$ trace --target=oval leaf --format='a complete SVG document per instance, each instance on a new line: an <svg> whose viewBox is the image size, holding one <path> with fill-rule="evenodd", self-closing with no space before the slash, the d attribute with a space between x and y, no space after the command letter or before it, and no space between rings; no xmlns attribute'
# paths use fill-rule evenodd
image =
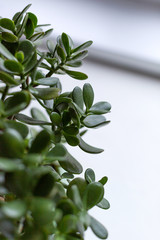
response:
<svg viewBox="0 0 160 240"><path fill-rule="evenodd" d="M31 145L31 147L29 151L29 153L40 153L44 151L49 145L50 141L50 134L45 130L43 130L39 133L38 134L33 141Z"/></svg>
<svg viewBox="0 0 160 240"><path fill-rule="evenodd" d="M18 120L27 124L32 125L51 125L51 123L46 121L37 120L27 116L23 114L16 114L15 116L17 120Z"/></svg>
<svg viewBox="0 0 160 240"><path fill-rule="evenodd" d="M4 28L12 31L13 33L15 29L15 25L13 21L7 18L1 18L0 21L0 26Z"/></svg>
<svg viewBox="0 0 160 240"><path fill-rule="evenodd" d="M88 183L94 182L95 180L95 175L94 171L90 168L88 168L85 172L85 178Z"/></svg>
<svg viewBox="0 0 160 240"><path fill-rule="evenodd" d="M87 111L90 109L93 103L94 99L94 92L92 87L89 83L85 83L87 84L84 84L83 89L83 97L84 101Z"/></svg>
<svg viewBox="0 0 160 240"><path fill-rule="evenodd" d="M88 115L83 121L84 125L89 128L91 128L101 126L109 123L111 121L106 121L105 117L100 115Z"/></svg>
<svg viewBox="0 0 160 240"><path fill-rule="evenodd" d="M103 198L97 205L98 207L106 210L110 208L110 205L107 199Z"/></svg>
<svg viewBox="0 0 160 240"><path fill-rule="evenodd" d="M30 89L32 94L36 97L37 97L43 100L48 100L58 97L60 93L60 89L56 88L33 88L31 87Z"/></svg>
<svg viewBox="0 0 160 240"><path fill-rule="evenodd" d="M84 80L88 78L89 77L85 74L81 72L67 70L63 68L62 70L66 72L70 77L80 80Z"/></svg>
<svg viewBox="0 0 160 240"><path fill-rule="evenodd" d="M78 86L74 88L72 94L73 101L83 110L83 104L84 106L83 97L83 93L80 87L78 87Z"/></svg>
<svg viewBox="0 0 160 240"><path fill-rule="evenodd" d="M23 67L20 62L19 62L12 60L5 60L4 62L4 66L9 70L15 73L22 73L23 71Z"/></svg>
<svg viewBox="0 0 160 240"><path fill-rule="evenodd" d="M47 78L43 78L39 79L36 81L34 82L37 83L40 85L49 86L51 86L51 87L56 85L59 81L59 79L55 77L49 77Z"/></svg>
<svg viewBox="0 0 160 240"><path fill-rule="evenodd" d="M7 202L6 201L2 207L2 210L5 215L10 218L14 219L18 219L22 217L22 215L23 217L26 211L26 207L25 203L21 200L15 200L13 201Z"/></svg>
<svg viewBox="0 0 160 240"><path fill-rule="evenodd" d="M106 102L99 102L95 104L90 108L90 110L89 111L95 114L104 114L109 112L111 108L111 107L110 103Z"/></svg>
<svg viewBox="0 0 160 240"><path fill-rule="evenodd" d="M17 36L16 36L13 34L9 32L2 32L2 39L7 42L12 43L19 41L18 40Z"/></svg>
<svg viewBox="0 0 160 240"><path fill-rule="evenodd" d="M105 150L98 148L94 147L88 144L82 139L80 135L77 136L79 140L79 147L84 151L88 153L97 154L102 152Z"/></svg>
<svg viewBox="0 0 160 240"><path fill-rule="evenodd" d="M5 72L1 71L0 72L0 80L2 80L5 84L10 85L18 85L17 81L9 74Z"/></svg>
<svg viewBox="0 0 160 240"><path fill-rule="evenodd" d="M108 237L108 233L105 227L98 221L94 218L90 216L91 221L90 226L92 230L96 236L102 239L106 239Z"/></svg>

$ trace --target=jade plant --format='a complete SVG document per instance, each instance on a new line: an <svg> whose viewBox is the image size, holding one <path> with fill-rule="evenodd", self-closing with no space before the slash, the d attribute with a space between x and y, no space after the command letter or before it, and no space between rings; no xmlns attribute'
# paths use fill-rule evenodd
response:
<svg viewBox="0 0 160 240"><path fill-rule="evenodd" d="M110 112L111 106L108 102L103 101L94 103L94 92L92 87L89 83L85 83L82 89L77 86L72 90L63 93L61 83L58 77L62 74L66 74L77 80L87 80L87 75L73 69L81 66L83 60L88 54L87 48L91 45L93 41L88 41L79 46L75 46L70 36L63 32L56 41L48 40L44 41L47 51L42 51L39 46L40 41L47 38L53 29L44 31L48 24L40 25L35 14L28 12L29 4L22 11L15 14L12 19L6 18L0 18L0 131L0 240L17 240L21 239L28 240L83 240L85 231L90 227L95 235L102 239L106 239L108 235L107 231L102 224L89 214L89 210L96 206L103 209L109 209L109 203L104 197L104 186L107 181L107 176L102 177L100 181L96 179L94 171L90 168L86 170L83 177L81 164L67 151L67 144L74 147L78 146L84 151L91 154L99 154L104 150L91 146L82 139L88 129L101 127L109 123L103 115ZM33 101L37 101L37 108L32 106ZM30 109L30 115L25 113L26 109Z"/></svg>

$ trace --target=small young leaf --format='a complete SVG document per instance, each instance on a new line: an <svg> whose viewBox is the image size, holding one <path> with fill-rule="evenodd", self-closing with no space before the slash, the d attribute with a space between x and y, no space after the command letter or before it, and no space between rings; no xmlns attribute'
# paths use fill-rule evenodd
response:
<svg viewBox="0 0 160 240"><path fill-rule="evenodd" d="M15 56L20 63L22 63L24 60L24 55L22 51L17 51L19 52L16 52Z"/></svg>
<svg viewBox="0 0 160 240"><path fill-rule="evenodd" d="M96 236L102 239L107 239L108 235L108 233L105 227L98 221L94 218L90 216L91 222L90 226L92 230Z"/></svg>
<svg viewBox="0 0 160 240"><path fill-rule="evenodd" d="M24 63L30 59L31 59L31 58L33 55L35 51L35 48L31 41L27 40L24 40L19 43L18 51L22 51L24 54Z"/></svg>
<svg viewBox="0 0 160 240"><path fill-rule="evenodd" d="M95 114L104 114L109 112L111 108L111 105L107 102L99 102L95 104L90 108L90 110L89 111Z"/></svg>
<svg viewBox="0 0 160 240"><path fill-rule="evenodd" d="M95 175L94 171L90 168L88 168L85 172L85 178L88 183L94 182L95 180Z"/></svg>
<svg viewBox="0 0 160 240"><path fill-rule="evenodd" d="M59 126L61 123L61 116L56 112L52 112L50 116L50 118L53 124Z"/></svg>
<svg viewBox="0 0 160 240"><path fill-rule="evenodd" d="M92 87L89 83L85 83L87 84L84 84L83 89L83 97L84 101L87 111L90 109L93 103L94 99L94 92Z"/></svg>
<svg viewBox="0 0 160 240"><path fill-rule="evenodd" d="M107 183L108 179L105 175L104 177L103 177L98 181L102 184L105 185Z"/></svg>

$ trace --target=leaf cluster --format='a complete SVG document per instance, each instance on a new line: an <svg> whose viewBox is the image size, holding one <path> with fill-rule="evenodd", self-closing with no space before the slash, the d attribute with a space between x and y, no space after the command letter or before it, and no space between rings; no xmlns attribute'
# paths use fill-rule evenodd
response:
<svg viewBox="0 0 160 240"><path fill-rule="evenodd" d="M59 78L53 74L66 74L75 79L80 80L88 79L86 74L72 69L82 66L82 61L88 54L87 49L93 41L86 42L79 46L75 46L70 36L65 33L58 37L56 43L51 40L46 40L47 52L42 52L38 47L40 40L49 36L53 29L42 30L49 25L39 25L36 15L28 11L30 4L21 11L15 14L12 19L0 18L0 144L0 239L19 240L35 239L44 240L84 240L84 232L90 227L95 235L102 239L107 239L108 233L104 226L89 214L89 210L96 206L103 209L109 209L109 203L104 197L104 186L108 180L106 176L97 181L93 170L89 168L84 172L84 178L74 176L82 173L83 169L81 164L68 151L65 145L77 146L87 153L96 154L101 153L103 149L91 146L82 139L88 129L101 127L109 123L103 115L110 112L111 106L108 102L102 101L94 103L94 91L90 83L85 83L82 89L77 86L70 92L62 92L62 85ZM30 116L20 112L31 106L31 112ZM32 107L32 101L37 101L41 108ZM39 130L32 128L32 125L39 126Z"/></svg>

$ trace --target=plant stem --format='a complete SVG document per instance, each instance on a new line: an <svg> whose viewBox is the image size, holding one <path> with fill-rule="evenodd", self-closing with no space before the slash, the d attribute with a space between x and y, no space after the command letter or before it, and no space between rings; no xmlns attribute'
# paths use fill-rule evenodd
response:
<svg viewBox="0 0 160 240"><path fill-rule="evenodd" d="M9 86L7 84L6 86L3 93L1 100L4 101L9 89Z"/></svg>

